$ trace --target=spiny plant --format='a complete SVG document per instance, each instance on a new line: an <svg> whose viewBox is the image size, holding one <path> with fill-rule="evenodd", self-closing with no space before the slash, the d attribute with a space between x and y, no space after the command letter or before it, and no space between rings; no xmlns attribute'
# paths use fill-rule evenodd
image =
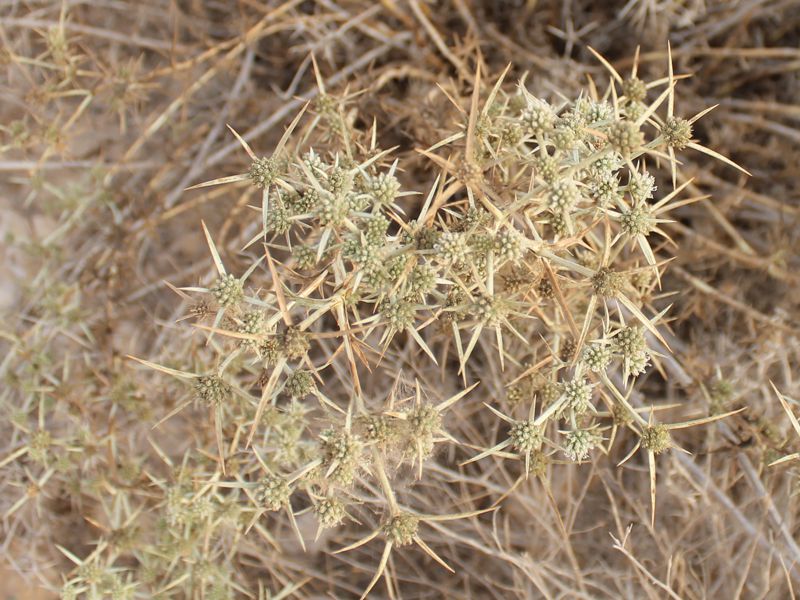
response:
<svg viewBox="0 0 800 600"><path fill-rule="evenodd" d="M137 375L117 362L97 369L81 351L69 356L56 341L63 336L83 350L94 344L78 285L49 284L60 276L44 268L33 283L32 326L22 335L2 332L11 348L1 370L12 384L0 397L12 428L8 454L0 459L15 498L3 508L11 531L36 525L21 513L40 514L54 499L43 492L55 481L69 499L101 498L88 520L99 540L83 558L63 547L59 550L74 567L64 574L63 595L68 598L187 596L223 599L246 593L234 557L290 546L310 543L299 518L313 517L318 539L337 529L337 555L384 543L364 596L385 576L392 590L392 552L418 552L451 569L426 538L448 521L476 522L531 475L547 487L553 466L584 462L622 442L627 461L640 449L648 456L654 519L656 456L677 446L670 432L731 415L721 404L712 416L667 424L654 416L667 406L644 406L632 400L637 377L661 367L669 350L664 333L668 312L660 278L677 249L663 228L675 210L705 198L686 196L692 183L681 174L677 153L691 149L730 162L693 139L693 126L707 111L684 119L675 114L674 93L681 75L648 82L622 76L602 59L612 79L602 94L594 82L574 100L535 98L525 84L505 86L505 72L487 93L478 70L470 100L452 99L458 122L431 124L442 140L419 152L432 172L427 186L403 187L419 164L379 145L379 127L361 128L348 94L336 98L318 78L318 99L298 114L272 152L261 156L233 129L247 162L241 172L193 186L197 190L224 184L260 201L247 218L237 217L245 244L234 257L204 223L200 224L210 256L208 278L174 289L183 302L181 320L192 336L165 329L173 340L160 356L136 359L180 383L163 385L168 408L137 391ZM440 477L438 463L461 463L466 474L490 458L518 462L520 475L489 507L473 510L431 504L416 490ZM150 439L159 467L125 453L117 415L126 412L165 428L178 413L194 411L188 440L200 448L177 459ZM82 57L65 33L65 8L58 25L45 32L47 51L36 59L53 73L52 92L90 98ZM34 182L30 198L48 192L71 224L108 196L104 188L61 190L46 182ZM107 92L124 133L128 112L144 92L135 61L120 68ZM43 130L41 162L57 152L64 132L87 111L87 100ZM2 128L14 147L30 143L25 121ZM108 406L109 425L92 419L78 397ZM659 194L652 166L669 165L673 187ZM489 416L497 425L474 433L468 421ZM290 596L304 581L287 584L274 598ZM77 366L91 373L80 386L72 383ZM109 472L88 468L106 457Z"/></svg>
<svg viewBox="0 0 800 600"><path fill-rule="evenodd" d="M433 515L398 501L398 492L413 500L414 480L424 482L426 462L441 444L460 444L446 415L455 402L474 402L482 373L503 373L506 395L483 403L499 420L501 441L482 449L464 465L491 457L524 461L524 471L546 480L547 464L584 461L595 452L608 453L621 428L636 438L623 463L641 448L648 456L654 521L656 456L677 446L670 432L724 418L730 412L673 423L658 422L655 407L631 405L636 378L659 364L669 347L660 330L670 307L659 308L661 276L676 246L661 226L680 207L706 199L684 195L691 182L682 177L676 153L691 148L737 166L693 139L693 125L707 110L688 118L676 117L674 98L678 80L669 61L668 77L649 82L638 79L636 65L625 79L599 56L611 73L610 85L601 94L594 83L574 100L550 102L530 94L523 79L511 90L503 86L505 71L484 98L479 69L468 107L453 101L460 118L457 128L421 153L439 173L427 191L403 190L403 163L378 145L378 129L360 130L345 98L329 96L321 82L318 100L300 111L270 155L258 155L236 131L231 130L251 162L245 171L192 186L252 185L260 196L259 217L241 224L250 240L241 251L251 262L239 276L226 269L209 228L202 226L216 274L204 285L175 289L183 297L208 306L212 320L196 319L192 326L203 333L195 367L185 371L137 358L141 363L186 382L186 398L165 419L195 402L212 413L217 448L216 467L190 503L175 506L181 515L202 498L229 501L230 489L247 492L233 497L255 528L264 514L285 512L302 544L294 513L302 504L314 510L319 530L342 525L354 511L379 524L363 538L338 550L354 550L381 535L387 542L365 596L386 571L391 551L414 543L438 563L448 566L424 541L420 523L478 517L482 511ZM673 189L660 193L648 164L669 163ZM462 386L445 395L423 373L438 365L448 387ZM367 394L361 381L381 375L395 384ZM210 516L181 516L177 523L200 519L211 533Z"/></svg>

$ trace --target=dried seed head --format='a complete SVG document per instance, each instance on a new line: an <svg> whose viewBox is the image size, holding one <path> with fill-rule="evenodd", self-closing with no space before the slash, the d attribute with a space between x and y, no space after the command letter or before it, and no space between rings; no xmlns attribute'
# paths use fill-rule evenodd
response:
<svg viewBox="0 0 800 600"><path fill-rule="evenodd" d="M370 196L364 193L348 192L345 197L349 210L356 212L363 212L370 206L371 202Z"/></svg>
<svg viewBox="0 0 800 600"><path fill-rule="evenodd" d="M281 338L281 344L282 350L288 359L300 359L306 355L310 347L310 342L307 333L296 327L287 327Z"/></svg>
<svg viewBox="0 0 800 600"><path fill-rule="evenodd" d="M623 163L617 156L612 153L605 153L591 163L591 164L588 168L588 174L590 178L603 179L616 177L617 172L621 167Z"/></svg>
<svg viewBox="0 0 800 600"><path fill-rule="evenodd" d="M303 370L298 370L293 373L287 378L284 389L293 399L301 398L313 392L316 388L313 376L309 371Z"/></svg>
<svg viewBox="0 0 800 600"><path fill-rule="evenodd" d="M368 442L373 442L379 444L384 444L390 442L395 436L396 431L391 425L389 417L382 415L364 415L357 420L357 424L363 438Z"/></svg>
<svg viewBox="0 0 800 600"><path fill-rule="evenodd" d="M373 285L378 286L388 281L396 281L405 275L406 266L412 260L412 256L408 254L401 254L390 259L388 265L382 261L378 261L378 264L373 266L372 271L369 275L373 278L367 280Z"/></svg>
<svg viewBox="0 0 800 600"><path fill-rule="evenodd" d="M614 349L622 355L624 359L625 376L631 375L636 376L644 372L649 362L650 356L646 343L643 328L640 326L629 326L620 330L614 337Z"/></svg>
<svg viewBox="0 0 800 600"><path fill-rule="evenodd" d="M518 145L525 135L525 130L521 124L514 122L505 121L500 125L499 134L501 142L503 147L513 147Z"/></svg>
<svg viewBox="0 0 800 600"><path fill-rule="evenodd" d="M303 162L313 173L317 171L322 171L325 165L320 156L312 149L311 149L303 155L302 160Z"/></svg>
<svg viewBox="0 0 800 600"><path fill-rule="evenodd" d="M655 185L655 178L648 172L631 171L629 175L627 190L635 203L643 203L647 200L652 198L655 190L657 189Z"/></svg>
<svg viewBox="0 0 800 600"><path fill-rule="evenodd" d="M563 392L562 387L557 383L553 381L546 381L539 389L537 393L543 404L545 406L549 405L558 400L562 396Z"/></svg>
<svg viewBox="0 0 800 600"><path fill-rule="evenodd" d="M573 149L580 138L579 134L576 130L574 124L567 124L556 127L551 136L551 142L556 149L562 151L567 151Z"/></svg>
<svg viewBox="0 0 800 600"><path fill-rule="evenodd" d="M491 222L491 216L482 206L468 208L458 223L458 231L465 232L484 226L488 226Z"/></svg>
<svg viewBox="0 0 800 600"><path fill-rule="evenodd" d="M240 317L236 332L248 335L258 335L263 332L264 324L264 312L255 310L246 312ZM254 350L259 347L260 341L255 339L241 339L241 345Z"/></svg>
<svg viewBox="0 0 800 600"><path fill-rule="evenodd" d="M315 188L308 188L300 194L294 194L289 197L286 202L289 207L294 214L305 214L311 212L314 208L320 204L320 194Z"/></svg>
<svg viewBox="0 0 800 600"><path fill-rule="evenodd" d="M638 269L628 273L628 279L630 284L638 290L644 290L652 284L654 280L654 274L652 269L648 268L646 269Z"/></svg>
<svg viewBox="0 0 800 600"><path fill-rule="evenodd" d="M406 546L413 542L414 537L417 535L419 527L419 518L413 515L406 513L399 513L392 517L388 522L383 525L383 531L388 540L396 546Z"/></svg>
<svg viewBox="0 0 800 600"><path fill-rule="evenodd" d="M575 111L580 114L584 122L589 126L612 119L614 114L614 110L612 105L605 101L596 101L582 95L575 103Z"/></svg>
<svg viewBox="0 0 800 600"><path fill-rule="evenodd" d="M435 441L435 437L442 429L441 415L432 405L422 405L412 409L406 413L406 421L408 440L409 446L414 449L419 458L422 459L429 457L433 452Z"/></svg>
<svg viewBox="0 0 800 600"><path fill-rule="evenodd" d="M531 451L527 458L528 474L535 477L544 477L547 472L547 467L549 463L549 460L545 452L539 449L536 449Z"/></svg>
<svg viewBox="0 0 800 600"><path fill-rule="evenodd" d="M412 436L416 438L425 438L432 437L440 430L442 425L440 413L432 405L423 404L411 410L407 415L406 419L409 425Z"/></svg>
<svg viewBox="0 0 800 600"><path fill-rule="evenodd" d="M601 267L591 278L592 287L595 294L604 298L610 298L615 296L620 292L624 282L624 278L621 273L616 272L608 267Z"/></svg>
<svg viewBox="0 0 800 600"><path fill-rule="evenodd" d="M645 372L650 363L650 354L646 351L642 351L631 356L626 359L627 370L629 374L635 377Z"/></svg>
<svg viewBox="0 0 800 600"><path fill-rule="evenodd" d="M566 237L570 234L569 222L564 212L558 212L550 215L547 221L555 237Z"/></svg>
<svg viewBox="0 0 800 600"><path fill-rule="evenodd" d="M599 177L594 177L589 184L590 195L597 203L601 208L605 208L615 203L621 196L618 178L614 173L609 176Z"/></svg>
<svg viewBox="0 0 800 600"><path fill-rule="evenodd" d="M43 463L46 461L49 449L52 444L52 437L49 431L45 429L40 429L32 433L30 440L28 444L30 457L36 462Z"/></svg>
<svg viewBox="0 0 800 600"><path fill-rule="evenodd" d="M508 273L502 275L505 290L512 294L530 289L539 282L540 278L525 265L521 265L514 265Z"/></svg>
<svg viewBox="0 0 800 600"><path fill-rule="evenodd" d="M709 394L712 414L715 414L723 412L730 402L733 396L734 389L732 384L726 380L721 379L714 382L709 389Z"/></svg>
<svg viewBox="0 0 800 600"><path fill-rule="evenodd" d="M486 260L488 257L488 253L494 248L494 238L490 235L486 233L476 233L470 236L469 245L470 249L473 255L472 257L473 261L478 260Z"/></svg>
<svg viewBox="0 0 800 600"><path fill-rule="evenodd" d="M384 216L379 214L372 217L367 221L365 233L365 237L370 244L381 245L386 242L386 235L389 225L389 220Z"/></svg>
<svg viewBox="0 0 800 600"><path fill-rule="evenodd" d="M363 240L359 237L349 238L343 245L342 250L343 256L357 265L364 267L372 266L376 267L382 264L380 246L369 242L369 240Z"/></svg>
<svg viewBox="0 0 800 600"><path fill-rule="evenodd" d="M475 135L478 137L485 138L489 136L493 131L493 123L491 117L487 114L481 113L478 117L475 124Z"/></svg>
<svg viewBox="0 0 800 600"><path fill-rule="evenodd" d="M641 445L645 450L654 452L656 454L660 454L671 447L671 440L669 432L666 426L662 424L643 426L641 438Z"/></svg>
<svg viewBox="0 0 800 600"><path fill-rule="evenodd" d="M625 104L622 111L625 117L631 121L636 121L644 114L647 109L647 105L643 102L639 101L632 101Z"/></svg>
<svg viewBox="0 0 800 600"><path fill-rule="evenodd" d="M195 392L197 397L203 402L211 406L217 406L230 397L232 390L231 386L228 384L217 375L205 375L197 378L195 384Z"/></svg>
<svg viewBox="0 0 800 600"><path fill-rule="evenodd" d="M188 516L188 522L195 523L205 521L211 518L214 513L214 506L211 500L208 496L202 496L193 499L187 506Z"/></svg>
<svg viewBox="0 0 800 600"><path fill-rule="evenodd" d="M461 158L457 163L456 174L457 179L469 186L477 186L480 182L482 178L482 170L475 162Z"/></svg>
<svg viewBox="0 0 800 600"><path fill-rule="evenodd" d="M280 340L274 336L265 339L260 342L258 346L258 353L264 360L265 365L274 365L280 356L281 352L281 345ZM261 386L262 388L266 383L266 379Z"/></svg>
<svg viewBox="0 0 800 600"><path fill-rule="evenodd" d="M417 250L430 250L434 249L440 237L440 233L435 227L425 224L421 225L415 220L410 221L408 230L404 231L402 235L402 240L404 244L412 244Z"/></svg>
<svg viewBox="0 0 800 600"><path fill-rule="evenodd" d="M633 422L634 418L629 409L623 405L615 403L611 410L611 414L613 423L618 426L626 426Z"/></svg>
<svg viewBox="0 0 800 600"><path fill-rule="evenodd" d="M326 93L320 93L314 100L314 110L320 114L329 116L336 114L339 102L336 98Z"/></svg>
<svg viewBox="0 0 800 600"><path fill-rule="evenodd" d="M353 173L349 170L344 169L336 166L328 176L325 182L326 188L332 196L343 197L352 191L354 183L354 178Z"/></svg>
<svg viewBox="0 0 800 600"><path fill-rule="evenodd" d="M506 390L506 401L511 408L518 406L525 398L527 394L524 386L520 385L513 385Z"/></svg>
<svg viewBox="0 0 800 600"><path fill-rule="evenodd" d="M560 346L559 351L559 359L564 362L569 362L574 358L577 347L577 341L571 338L563 340Z"/></svg>
<svg viewBox="0 0 800 600"><path fill-rule="evenodd" d="M691 141L693 131L691 123L687 120L676 116L672 116L667 118L666 122L662 128L662 134L670 147L680 150L684 149Z"/></svg>
<svg viewBox="0 0 800 600"><path fill-rule="evenodd" d="M77 574L80 579L91 585L95 585L100 584L106 575L105 569L100 565L95 562L85 562L79 566Z"/></svg>

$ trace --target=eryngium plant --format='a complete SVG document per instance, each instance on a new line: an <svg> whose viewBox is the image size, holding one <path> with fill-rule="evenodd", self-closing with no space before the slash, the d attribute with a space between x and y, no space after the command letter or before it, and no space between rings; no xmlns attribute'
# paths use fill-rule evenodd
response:
<svg viewBox="0 0 800 600"><path fill-rule="evenodd" d="M198 333L193 365L181 369L140 361L186 382L186 400L165 418L191 404L207 408L216 436L216 465L204 475L205 483L190 493L185 485L165 488L167 517L163 544L186 539L197 528L206 538L232 526L270 540L274 520L287 519L302 544L307 543L295 517L310 510L319 530L363 523L363 536L339 552L382 541L383 549L365 594L381 579L394 549L407 552L412 545L450 569L424 540L429 523L478 517L482 510L434 513L415 505L414 487L439 447L456 446L466 464L484 460L520 460L520 479L533 475L546 481L552 463L583 462L595 453L607 453L623 428L634 434L627 458L640 449L648 455L655 512L655 456L674 447L671 430L707 422L712 418L660 423L654 410L631 401L637 377L658 366L670 347L659 328L669 308L661 308L660 279L675 246L661 227L675 209L704 198L690 197L675 154L690 148L730 162L693 140L693 123L707 111L685 118L674 113L675 76L644 83L634 71L626 78L611 70L611 83L602 95L594 85L573 100L552 102L531 95L523 82L507 91L502 76L484 98L478 73L469 107L458 106L461 122L435 145L421 152L436 173L427 189L403 189L403 163L380 145L377 127L362 131L346 101L325 93L297 116L273 152L262 157L234 132L251 163L247 171L194 186L232 185L260 197L260 206L242 226L249 241L242 253L251 263L235 273L228 269L207 226L203 228L215 270L204 285L179 289ZM456 403L471 403L479 411L481 402L499 419L495 434L467 447L456 436L466 426L448 415ZM191 568L203 590L231 589L224 574L204 557ZM658 162L670 167L672 183L659 189L648 167ZM78 570L67 587L92 585Z"/></svg>

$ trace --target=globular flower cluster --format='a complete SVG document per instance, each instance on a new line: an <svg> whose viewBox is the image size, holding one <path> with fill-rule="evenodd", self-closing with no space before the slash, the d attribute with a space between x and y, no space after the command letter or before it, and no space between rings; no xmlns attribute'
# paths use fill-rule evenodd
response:
<svg viewBox="0 0 800 600"><path fill-rule="evenodd" d="M692 134L692 125L688 120L678 117L672 116L666 120L661 130L664 137L669 145L677 150L682 150L691 142Z"/></svg>
<svg viewBox="0 0 800 600"><path fill-rule="evenodd" d="M229 307L238 304L243 298L244 294L242 282L232 274L223 274L219 278L212 287L211 291L218 304L223 307Z"/></svg>
<svg viewBox="0 0 800 600"><path fill-rule="evenodd" d="M331 429L324 432L321 437L321 462L324 478L341 485L348 486L352 484L359 462L363 448L361 441L355 436L346 431L339 431Z"/></svg>
<svg viewBox="0 0 800 600"><path fill-rule="evenodd" d="M635 122L628 120L620 120L615 122L608 128L607 135L607 139L610 146L624 158L629 158L644 145L644 135L639 127Z"/></svg>
<svg viewBox="0 0 800 600"><path fill-rule="evenodd" d="M590 371L597 373L604 371L612 360L612 354L608 346L601 344L591 344L584 349L583 362Z"/></svg>
<svg viewBox="0 0 800 600"><path fill-rule="evenodd" d="M231 396L231 386L227 383L218 375L213 374L211 375L205 375L197 378L195 384L195 392L198 398L204 403L212 406L216 406L221 404Z"/></svg>
<svg viewBox="0 0 800 600"><path fill-rule="evenodd" d="M566 405L577 414L581 414L587 411L591 407L592 387L585 379L574 379L563 384L563 397Z"/></svg>
<svg viewBox="0 0 800 600"><path fill-rule="evenodd" d="M647 206L641 203L638 203L629 209L623 211L620 218L620 222L621 230L630 237L634 237L638 235L646 236L653 230L653 222L651 214Z"/></svg>
<svg viewBox="0 0 800 600"><path fill-rule="evenodd" d="M392 204L400 190L400 183L394 176L386 173L380 173L369 182L369 190L379 205L384 206Z"/></svg>
<svg viewBox="0 0 800 600"><path fill-rule="evenodd" d="M277 511L284 507L289 500L291 493L291 489L287 481L281 477L276 475L267 475L261 482L257 494L258 501L263 508L270 511Z"/></svg>
<svg viewBox="0 0 800 600"><path fill-rule="evenodd" d="M314 512L322 528L330 528L338 526L342 522L346 516L346 508L343 502L335 498L323 498L314 505Z"/></svg>
<svg viewBox="0 0 800 600"><path fill-rule="evenodd" d="M565 436L564 445L564 451L568 458L572 460L581 461L586 459L592 449L598 445L599 439L598 435L594 431L587 429L577 429L568 432Z"/></svg>
<svg viewBox="0 0 800 600"><path fill-rule="evenodd" d="M466 261L469 250L466 236L458 232L450 232L448 231L441 234L433 247L438 257L443 263L459 265Z"/></svg>
<svg viewBox="0 0 800 600"><path fill-rule="evenodd" d="M613 339L615 350L621 355L624 361L626 375L629 373L635 376L644 372L650 360L650 352L647 345L643 327L636 325L622 327Z"/></svg>
<svg viewBox="0 0 800 600"><path fill-rule="evenodd" d="M513 447L520 452L529 452L539 447L544 439L542 428L530 420L515 422L511 428L509 434Z"/></svg>
<svg viewBox="0 0 800 600"><path fill-rule="evenodd" d="M262 157L254 160L251 165L249 172L249 177L257 187L262 188L269 186L275 181L278 173L278 167L274 158L268 157Z"/></svg>

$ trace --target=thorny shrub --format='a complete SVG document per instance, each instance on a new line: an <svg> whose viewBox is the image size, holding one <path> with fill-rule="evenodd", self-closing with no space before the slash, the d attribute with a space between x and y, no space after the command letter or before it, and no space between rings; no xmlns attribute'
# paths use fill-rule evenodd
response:
<svg viewBox="0 0 800 600"><path fill-rule="evenodd" d="M183 327L195 329L190 351L165 365L141 357L136 360L181 382L184 398L160 422L184 410L200 410L212 424L217 451L172 464L173 480L151 478L151 491L158 499L158 526L145 533L131 525L137 515L120 488L108 510L116 525L85 559L62 550L76 565L63 587L64 597L149 597L187 587L210 598L227 598L244 591L226 566L242 535L264 549L281 547L276 523L289 523L301 546L308 542L295 517L311 512L319 530L358 525L364 535L338 552L373 543L383 545L365 596L386 572L392 552L422 551L449 569L449 565L425 541L425 529L445 521L476 518L499 507L432 514L415 506L414 486L426 480L428 460L435 454L466 464L486 460L519 461L519 478L536 477L546 483L552 464L584 461L594 453L607 453L623 427L640 440L627 450L628 458L640 449L648 455L655 515L655 456L674 447L671 430L705 423L730 414L662 424L653 411L630 401L636 378L659 364L670 348L659 330L669 311L660 307L661 275L676 247L660 227L678 207L703 199L688 196L676 153L695 150L735 165L692 139L693 123L706 112L684 118L674 112L675 75L645 83L633 72L625 78L604 62L611 72L610 86L601 94L594 85L572 101L534 98L523 81L509 87L502 76L485 96L477 74L470 106L458 108L462 117L449 136L422 152L436 174L426 189L404 189L402 163L380 145L379 126L361 127L347 100L324 92L298 115L274 150L262 156L233 131L252 164L247 171L193 186L229 185L256 192L261 202L241 224L251 239L241 253L252 261L241 273L229 271L206 224L202 226L214 271L201 285L173 288L184 301ZM31 459L29 497L48 480L77 468L75 455L89 452L80 436L68 439L49 429L51 405L41 402L36 427L20 424L29 437L3 464L26 454ZM467 448L451 432L450 408L464 402L496 415L498 428L486 431L483 447ZM672 184L658 188L647 167L655 162L670 165ZM478 376L488 363L502 373L502 396ZM118 466L132 484L140 470L133 464ZM442 385L431 380L431 365L441 370Z"/></svg>

